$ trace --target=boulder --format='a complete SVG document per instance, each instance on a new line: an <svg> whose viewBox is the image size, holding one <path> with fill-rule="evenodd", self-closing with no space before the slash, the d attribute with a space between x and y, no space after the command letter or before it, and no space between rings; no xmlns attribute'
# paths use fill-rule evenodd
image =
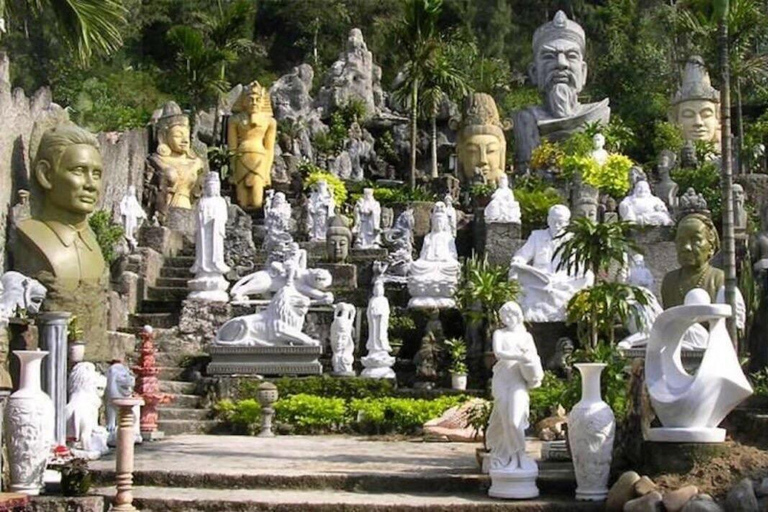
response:
<svg viewBox="0 0 768 512"><path fill-rule="evenodd" d="M725 503L725 507L728 512L758 512L759 508L752 480L745 477L729 491Z"/></svg>
<svg viewBox="0 0 768 512"><path fill-rule="evenodd" d="M724 512L723 508L714 501L712 497L707 494L699 494L688 501L681 512Z"/></svg>
<svg viewBox="0 0 768 512"><path fill-rule="evenodd" d="M653 491L643 496L629 501L624 505L623 510L625 512L660 512L663 510L662 505L662 495L657 491Z"/></svg>
<svg viewBox="0 0 768 512"><path fill-rule="evenodd" d="M629 471L622 474L617 480L611 488L606 499L606 512L621 512L625 504L636 496L634 488L635 484L640 480L640 476L635 471Z"/></svg>
<svg viewBox="0 0 768 512"><path fill-rule="evenodd" d="M680 512L686 504L689 501L698 494L698 488L692 485L688 485L676 490L665 493L663 500L663 502L667 512Z"/></svg>
<svg viewBox="0 0 768 512"><path fill-rule="evenodd" d="M653 491L658 490L656 485L648 476L644 476L636 482L634 488L635 491L638 496L643 496Z"/></svg>

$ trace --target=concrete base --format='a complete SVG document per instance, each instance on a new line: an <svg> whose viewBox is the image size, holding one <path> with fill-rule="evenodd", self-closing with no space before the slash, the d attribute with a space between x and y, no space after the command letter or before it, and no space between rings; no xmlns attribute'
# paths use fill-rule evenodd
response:
<svg viewBox="0 0 768 512"><path fill-rule="evenodd" d="M211 356L211 362L208 366L207 371L209 375L225 375L248 374L271 375L322 375L322 366L318 359L322 352L322 346L275 346L271 347L215 346L209 346L208 351Z"/></svg>
<svg viewBox="0 0 768 512"><path fill-rule="evenodd" d="M650 475L665 473L673 473L684 474L690 472L696 464L706 463L713 458L728 455L728 445L724 443L697 443L685 442L681 443L669 442L658 442L644 441L642 445L643 463L642 471Z"/></svg>
<svg viewBox="0 0 768 512"><path fill-rule="evenodd" d="M662 443L720 443L724 442L726 433L725 429L719 428L652 428L648 430L647 441Z"/></svg>
<svg viewBox="0 0 768 512"><path fill-rule="evenodd" d="M164 432L157 430L149 432L141 432L141 434L143 441L153 442L158 441L164 439Z"/></svg>
<svg viewBox="0 0 768 512"><path fill-rule="evenodd" d="M496 498L511 499L532 499L539 496L539 490L535 483L538 476L538 469L530 470L503 470L491 469L489 473L492 482L489 492L489 496Z"/></svg>

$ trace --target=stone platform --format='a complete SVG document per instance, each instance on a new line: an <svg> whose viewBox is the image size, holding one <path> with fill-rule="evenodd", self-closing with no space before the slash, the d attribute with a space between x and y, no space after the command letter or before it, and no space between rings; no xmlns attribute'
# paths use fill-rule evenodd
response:
<svg viewBox="0 0 768 512"><path fill-rule="evenodd" d="M247 374L270 375L322 375L322 366L318 360L322 352L322 346L274 346L270 347L224 346L211 346L207 349L212 361L207 365L207 374L212 375L228 375Z"/></svg>

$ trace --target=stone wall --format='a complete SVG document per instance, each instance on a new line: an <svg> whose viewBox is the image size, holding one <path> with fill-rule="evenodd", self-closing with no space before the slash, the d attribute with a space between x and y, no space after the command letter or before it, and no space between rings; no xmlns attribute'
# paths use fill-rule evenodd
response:
<svg viewBox="0 0 768 512"><path fill-rule="evenodd" d="M149 152L149 137L148 130L142 128L120 133L116 132L102 133L98 134L104 169L102 194L98 208L112 211L115 219L118 206L130 185L136 186L138 199L143 197L143 187L145 162Z"/></svg>

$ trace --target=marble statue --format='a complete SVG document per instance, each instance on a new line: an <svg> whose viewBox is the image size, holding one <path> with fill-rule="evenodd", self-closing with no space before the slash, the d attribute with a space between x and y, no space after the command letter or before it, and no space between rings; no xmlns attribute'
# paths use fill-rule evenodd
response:
<svg viewBox="0 0 768 512"><path fill-rule="evenodd" d="M686 293L683 304L668 309L659 315L653 326L646 351L645 366L645 379L652 406L663 427L649 429L647 440L658 442L675 442L720 443L725 440L725 430L717 427L732 409L752 394L753 390L742 370L726 325L726 319L732 316L731 306L723 304L712 304L710 293L704 289L694 288ZM709 326L705 353L695 375L688 374L681 364L680 353L683 334L699 322L707 322Z"/></svg>
<svg viewBox="0 0 768 512"><path fill-rule="evenodd" d="M641 180L636 183L631 194L622 200L619 205L619 214L623 220L631 221L641 226L672 226L674 222L669 213L666 206L662 200L652 195L650 187L647 181Z"/></svg>
<svg viewBox="0 0 768 512"><path fill-rule="evenodd" d="M332 283L332 277L329 271L325 269L307 269L307 251L300 248L296 242L286 243L282 261L271 261L266 268L245 276L235 283L229 293L233 302L246 302L250 296L261 296L266 294L279 292L287 282L289 266L295 274L293 286L303 295L316 304L333 304L333 293L326 291Z"/></svg>
<svg viewBox="0 0 768 512"><path fill-rule="evenodd" d="M570 237L562 234L570 221L570 211L565 205L554 205L548 212L548 228L544 230L534 230L525 243L514 255L510 265L509 278L518 280L522 287L523 293L521 305L526 321L531 322L556 322L565 320L565 308L571 297L581 289L592 285L594 277L590 272L580 275L571 275L566 269L559 270L560 258L555 252L561 243Z"/></svg>
<svg viewBox="0 0 768 512"><path fill-rule="evenodd" d="M684 139L688 141L705 141L714 143L714 150L719 153L720 149L720 92L712 87L709 75L703 60L700 56L691 56L687 61L684 71L681 86L672 99L669 114L669 121L681 127Z"/></svg>
<svg viewBox="0 0 768 512"><path fill-rule="evenodd" d="M408 288L411 298L408 306L412 308L450 308L455 307L454 294L458 281L460 270L455 240L451 232L448 217L445 211L445 203L437 202L433 208L431 216L431 231L425 237L419 259L411 264L408 280Z"/></svg>
<svg viewBox="0 0 768 512"><path fill-rule="evenodd" d="M326 248L329 261L333 263L345 263L349 255L350 247L352 243L352 232L348 227L346 222L341 215L336 215L330 219L326 232Z"/></svg>
<svg viewBox="0 0 768 512"><path fill-rule="evenodd" d="M693 140L686 140L684 143L680 153L681 158L680 161L681 168L686 169L694 169L698 168L699 164L698 157L695 145Z"/></svg>
<svg viewBox="0 0 768 512"><path fill-rule="evenodd" d="M149 182L145 189L148 196L148 201L159 215L160 221L165 221L169 207L191 209L199 194L200 178L205 168L205 163L193 150L190 139L190 124L189 119L175 102L171 101L163 106L161 115L157 122L156 129L158 144L156 151L148 159Z"/></svg>
<svg viewBox="0 0 768 512"><path fill-rule="evenodd" d="M679 197L678 206L679 216L684 216L691 213L704 213L708 212L708 205L702 194L696 192L694 188L689 187L683 195Z"/></svg>
<svg viewBox="0 0 768 512"><path fill-rule="evenodd" d="M393 228L383 233L383 242L388 251L387 261L383 262L376 262L380 277L385 282L394 282L405 283L413 260L413 228L415 221L412 208L408 208L398 216Z"/></svg>
<svg viewBox="0 0 768 512"><path fill-rule="evenodd" d="M519 203L515 199L513 191L509 186L507 176L504 175L499 178L498 185L492 196L491 200L484 210L484 219L486 223L521 223L521 211Z"/></svg>
<svg viewBox="0 0 768 512"><path fill-rule="evenodd" d="M452 234L456 238L457 234L458 220L457 211L453 205L454 199L452 195L449 193L444 196L443 201L445 205L446 209L446 215L447 215Z"/></svg>
<svg viewBox="0 0 768 512"><path fill-rule="evenodd" d="M293 239L290 233L291 211L291 206L281 191L270 195L271 199L264 205L266 235L263 244L263 248L269 255L277 247L281 244L293 242ZM271 189L267 192L274 192Z"/></svg>
<svg viewBox="0 0 768 512"><path fill-rule="evenodd" d="M591 153L591 156L600 167L605 164L608 158L609 154L604 148L605 144L605 139L604 135L600 133L596 133L593 137L593 149Z"/></svg>
<svg viewBox="0 0 768 512"><path fill-rule="evenodd" d="M225 199L220 196L220 180L218 174L211 171L205 178L204 193L197 206L197 223L195 253L195 262L189 272L195 274L195 278L189 282L190 293L189 298L225 302L229 299L226 291L230 285L223 276L231 269L225 264L224 249L224 240L226 236L226 225L228 217L228 207Z"/></svg>
<svg viewBox="0 0 768 512"><path fill-rule="evenodd" d="M32 166L32 171L42 194L39 198L40 207L31 218L21 222L16 229L17 241L13 246L13 269L41 283L49 292L44 308L49 311L67 311L79 317L84 328L84 339L89 342L88 357L98 357L107 337L106 333L108 272L98 241L88 222L88 216L96 209L102 190L103 167L97 139L89 132L74 125L60 125L43 133Z"/></svg>
<svg viewBox="0 0 768 512"><path fill-rule="evenodd" d="M141 226L142 222L146 220L147 216L140 204L136 196L136 189L134 185L129 186L127 194L123 197L119 205L119 211L124 232L124 237L128 242L131 250L135 250L138 246L138 242L136 238L136 232Z"/></svg>
<svg viewBox="0 0 768 512"><path fill-rule="evenodd" d="M15 271L9 271L4 273L0 279L0 321L15 317L19 310L24 311L30 315L36 315L40 310L47 294L46 288L38 281Z"/></svg>
<svg viewBox="0 0 768 512"><path fill-rule="evenodd" d="M761 228L759 232L754 235L752 243L753 268L756 272L768 270L768 205L764 205L760 212L761 224Z"/></svg>
<svg viewBox="0 0 768 512"><path fill-rule="evenodd" d="M236 187L237 202L245 210L261 208L263 204L264 190L271 185L271 172L274 158L277 124L273 116L269 91L255 81L243 88L242 92L232 108L233 115L229 119L227 131L228 146L234 153L231 164L232 174L232 181Z"/></svg>
<svg viewBox="0 0 768 512"><path fill-rule="evenodd" d="M355 243L355 247L360 249L379 248L379 242L381 214L381 208L380 203L373 197L373 188L364 188L363 195L356 203L354 209L354 223L352 231L356 238Z"/></svg>
<svg viewBox="0 0 768 512"><path fill-rule="evenodd" d="M229 320L217 331L214 345L227 346L320 346L320 341L312 338L302 332L303 327L310 303L310 299L296 288L295 281L297 270L292 262L287 262L286 282L270 301L266 309L258 313L242 316Z"/></svg>
<svg viewBox="0 0 768 512"><path fill-rule="evenodd" d="M378 279L373 286L373 295L369 301L367 310L368 336L366 345L367 355L361 359L364 369L361 374L362 377L377 378L395 378L395 372L391 369L396 359L390 355L392 350L389 341L388 334L390 310L389 302L384 293L384 283Z"/></svg>
<svg viewBox="0 0 768 512"><path fill-rule="evenodd" d="M328 222L335 214L335 200L325 180L320 180L315 183L307 205L307 213L306 217L307 225L307 230L311 241L325 241L326 231Z"/></svg>
<svg viewBox="0 0 768 512"><path fill-rule="evenodd" d="M135 385L135 378L131 371L122 362L115 362L109 366L106 377L107 381L104 399L106 419L106 427L108 434L108 446L115 446L117 441L118 407L113 403L114 399L121 398L129 398L133 396ZM140 406L136 405L133 410L134 420L134 443L140 443L143 441L140 430Z"/></svg>
<svg viewBox="0 0 768 512"><path fill-rule="evenodd" d="M742 185L737 183L732 185L734 218L734 229L737 234L743 235L747 232L748 216L745 206L745 193Z"/></svg>
<svg viewBox="0 0 768 512"><path fill-rule="evenodd" d="M460 177L466 182L473 182L476 174L480 174L485 182L497 181L505 173L506 157L506 142L503 130L506 128L500 119L495 101L490 95L483 93L472 93L465 100L464 110L457 136L457 170Z"/></svg>
<svg viewBox="0 0 768 512"><path fill-rule="evenodd" d="M599 203L600 197L599 189L589 184L585 183L580 173L576 173L572 178L570 190L570 202L572 210L572 218L586 217L597 223L600 205Z"/></svg>
<svg viewBox="0 0 768 512"><path fill-rule="evenodd" d="M599 122L608 124L610 117L609 99L589 104L581 104L578 99L587 79L587 64L584 59L586 42L584 31L580 25L568 19L563 11L558 11L552 20L536 29L533 38L533 63L530 69L530 79L541 95L544 104L523 109L514 113L514 130L516 150L516 161L521 169L527 166L533 150L540 144L540 139L561 140L576 131L584 130L585 124Z"/></svg>
<svg viewBox="0 0 768 512"><path fill-rule="evenodd" d="M356 313L356 309L353 305L342 302L334 305L334 313L333 322L331 326L331 340L330 342L333 354L332 359L333 374L339 376L354 376L355 374L353 367L355 343L353 337L354 324Z"/></svg>
<svg viewBox="0 0 768 512"><path fill-rule="evenodd" d="M522 308L511 300L500 307L499 314L504 327L495 331L493 335L493 351L497 362L493 368L492 391L494 403L490 418L485 441L490 453L490 475L492 483L489 493L492 497L511 498L532 498L538 496L536 482L538 467L535 461L526 454L526 441L525 432L529 425L529 389L540 387L544 374L533 338L525 328Z"/></svg>
<svg viewBox="0 0 768 512"><path fill-rule="evenodd" d="M632 285L645 288L650 290L654 288L655 280L650 270L646 265L644 255L637 253L633 253L629 259L627 282Z"/></svg>
<svg viewBox="0 0 768 512"><path fill-rule="evenodd" d="M660 153L658 168L659 181L655 188L656 195L663 201L667 208L673 210L677 207L678 201L677 195L679 188L678 184L671 179L670 171L675 167L677 155L672 151L668 150L664 150Z"/></svg>
<svg viewBox="0 0 768 512"><path fill-rule="evenodd" d="M99 411L102 404L102 398L99 393L100 381L106 378L97 372L92 362L81 362L76 364L70 373L68 378L69 400L65 409L67 428L67 438L71 440L75 449L84 452L85 457L92 460L98 458L109 451L107 443L108 435L106 428L99 425Z"/></svg>

